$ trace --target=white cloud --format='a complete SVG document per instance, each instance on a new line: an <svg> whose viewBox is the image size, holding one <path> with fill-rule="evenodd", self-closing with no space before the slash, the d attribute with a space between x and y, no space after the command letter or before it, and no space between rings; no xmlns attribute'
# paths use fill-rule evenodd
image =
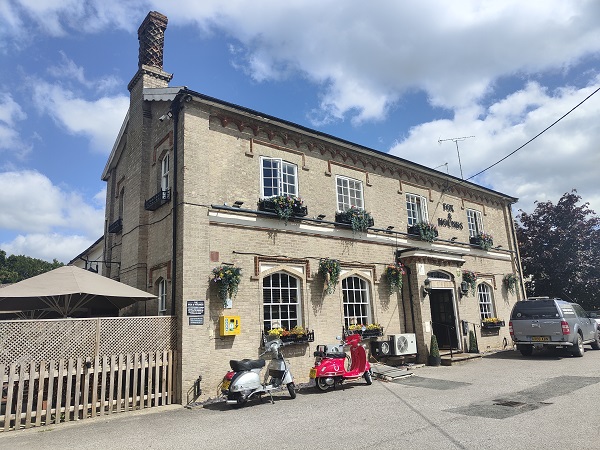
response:
<svg viewBox="0 0 600 450"><path fill-rule="evenodd" d="M236 57L246 56L246 68L256 80L276 80L295 70L322 87L322 111L337 119L350 114L356 122L383 118L388 108L403 94L410 90L424 90L433 105L454 109L466 107L490 92L496 79L517 74L527 75L549 70L562 71L585 57L600 52L599 2L530 1L482 2L478 0L447 2L433 0L416 2L387 2L384 7L375 8L365 2L324 0L313 3L297 0L256 2L253 8L245 8L242 0L225 2L205 0L201 3L188 0L170 6L156 0L151 2L175 23L196 21L202 29L224 31L244 45L247 52L235 52Z"/></svg>
<svg viewBox="0 0 600 450"><path fill-rule="evenodd" d="M48 261L52 261L56 259L61 262L66 263L70 261L97 240L82 236L76 235L63 235L56 233L50 233L48 234L38 234L18 235L15 239L10 242L0 243L0 248L5 251L8 255L23 255Z"/></svg>
<svg viewBox="0 0 600 450"><path fill-rule="evenodd" d="M31 147L22 140L17 129L17 122L25 120L27 116L19 104L15 102L10 94L5 93L0 95L0 151L5 150L13 151L16 156L21 158L30 151Z"/></svg>
<svg viewBox="0 0 600 450"><path fill-rule="evenodd" d="M47 260L57 259L65 263L85 249L103 233L104 213L104 189L94 196L92 205L87 203L79 193L66 191L53 184L46 176L34 171L0 172L0 186L10 186L0 197L0 229L18 231L19 235L8 242L0 242L0 248L10 254L21 254Z"/></svg>
<svg viewBox="0 0 600 450"><path fill-rule="evenodd" d="M390 153L432 168L447 162L449 174L461 178L455 142L447 141L437 145L437 139L474 135L473 139L466 139L458 143L464 177L468 178L499 160L513 151L550 125L600 86L600 77L593 86L579 89L566 88L551 92L536 83L529 83L522 90L512 94L489 107L481 119L475 108L469 112L459 111L454 120L441 120L422 124L411 129L408 137L394 146ZM590 202L592 208L600 213L600 197L597 178L600 165L600 154L597 149L600 132L597 126L597 119L600 115L600 93L598 93L551 129L507 159L472 181L520 198L518 207L530 213L535 207L534 201L556 201L566 192L576 188L585 201Z"/></svg>
<svg viewBox="0 0 600 450"><path fill-rule="evenodd" d="M113 27L131 31L135 30L134 22L147 13L147 2L141 1L101 0L5 0L0 8L0 17L8 19L14 30L19 30L23 23L27 21L33 21L42 33L52 36L61 36L74 29L83 32L97 32L108 27Z"/></svg>
<svg viewBox="0 0 600 450"><path fill-rule="evenodd" d="M34 100L38 109L47 114L57 123L73 135L83 136L90 139L91 150L108 155L111 150L129 106L129 97L121 95L112 97L102 97L96 100L92 101L77 97L74 93L58 84L51 84L40 80L32 84Z"/></svg>
<svg viewBox="0 0 600 450"><path fill-rule="evenodd" d="M81 85L96 92L109 92L122 86L122 81L113 76L107 76L91 80L86 77L85 70L82 66L78 66L74 61L67 57L65 53L60 51L61 59L60 64L57 64L48 68L48 73L54 77L62 81L72 79Z"/></svg>

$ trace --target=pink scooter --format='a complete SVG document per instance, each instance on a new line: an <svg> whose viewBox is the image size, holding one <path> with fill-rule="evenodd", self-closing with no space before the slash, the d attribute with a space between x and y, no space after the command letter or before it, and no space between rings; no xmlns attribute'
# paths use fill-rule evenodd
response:
<svg viewBox="0 0 600 450"><path fill-rule="evenodd" d="M321 391L325 391L339 384L340 385L345 381L352 381L364 378L367 385L372 385L372 377L371 366L367 359L367 355L364 347L360 345L361 337L359 334L353 334L346 337L342 344L350 346L350 359L351 361L349 370L346 369L346 362L347 356L343 349L343 345L330 346L328 345L319 345L314 353L315 359L314 367L310 371L309 377L315 380L317 388Z"/></svg>

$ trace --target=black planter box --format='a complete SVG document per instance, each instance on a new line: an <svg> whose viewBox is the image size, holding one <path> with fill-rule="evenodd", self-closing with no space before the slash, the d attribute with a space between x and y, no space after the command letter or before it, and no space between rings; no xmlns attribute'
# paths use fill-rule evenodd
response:
<svg viewBox="0 0 600 450"><path fill-rule="evenodd" d="M362 339L374 338L375 337L383 336L383 328L380 328L376 329L368 329L363 331L361 330L352 330L344 329L344 337L346 337L354 334L358 334L360 335Z"/></svg>
<svg viewBox="0 0 600 450"><path fill-rule="evenodd" d="M471 245L475 245L480 247L483 248L482 241L480 237L478 236L470 236L469 241L469 242ZM493 241L494 240L490 241L488 248L491 248L493 245Z"/></svg>
<svg viewBox="0 0 600 450"><path fill-rule="evenodd" d="M408 234L414 235L420 239L421 239L421 234L419 230L419 227L415 225L410 225L412 226L408 226L407 229ZM434 236L437 238L439 234L437 230L438 229L434 230Z"/></svg>
<svg viewBox="0 0 600 450"><path fill-rule="evenodd" d="M314 330L310 331L303 335L290 334L286 336L280 336L279 338L282 342L292 344L303 344L311 342L314 342ZM263 344L264 346L267 342L277 338L268 334L263 332Z"/></svg>
<svg viewBox="0 0 600 450"><path fill-rule="evenodd" d="M505 321L500 321L496 322L482 322L481 324L481 328L484 329L497 329L505 326Z"/></svg>
<svg viewBox="0 0 600 450"><path fill-rule="evenodd" d="M277 209L274 201L270 199L263 199L258 202L258 210L260 211L273 213L277 214ZM292 217L304 217L308 215L308 211L306 206L295 206L292 210Z"/></svg>
<svg viewBox="0 0 600 450"><path fill-rule="evenodd" d="M352 224L351 215L344 212L336 212L335 216L335 220L336 224L340 224L350 226L351 228ZM373 227L374 225L374 219L371 217L369 217L367 223L367 227Z"/></svg>

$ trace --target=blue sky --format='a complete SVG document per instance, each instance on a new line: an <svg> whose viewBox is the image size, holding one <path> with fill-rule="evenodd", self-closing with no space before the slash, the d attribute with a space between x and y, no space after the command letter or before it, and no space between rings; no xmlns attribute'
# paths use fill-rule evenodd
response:
<svg viewBox="0 0 600 450"><path fill-rule="evenodd" d="M99 179L128 107L127 85L137 70L137 29L149 10L157 10L169 18L165 39L164 70L174 74L171 86L181 86L423 164L460 177L456 146L449 138L475 136L459 142L462 170L467 179L521 146L600 87L600 2L549 0L460 1L422 0L415 2L336 0L179 1L175 2L131 0L0 0L0 248L9 253L68 262L102 235L106 185ZM473 181L520 199L515 208L531 212L537 201L556 200L574 188L596 211L600 211L599 177L600 173L600 92L535 141Z"/></svg>

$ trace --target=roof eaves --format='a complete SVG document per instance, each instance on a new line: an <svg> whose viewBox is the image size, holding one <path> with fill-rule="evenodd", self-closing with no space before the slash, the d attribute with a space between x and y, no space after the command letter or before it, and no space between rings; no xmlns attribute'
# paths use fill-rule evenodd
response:
<svg viewBox="0 0 600 450"><path fill-rule="evenodd" d="M109 172L111 168L116 157L117 152L119 148L119 145L122 139L128 123L129 119L129 108L125 117L117 137L114 144L110 155L103 171L101 178L103 181L107 181L108 179Z"/></svg>
<svg viewBox="0 0 600 450"><path fill-rule="evenodd" d="M510 203L516 203L518 198L502 193L480 185L439 171L388 153L377 150L325 133L279 118L225 101L194 91L185 87L181 89L181 94L187 94L198 97L207 102L216 104L230 109L239 110L247 114L254 115L260 120L272 121L277 122L287 127L296 128L303 132L312 134L323 139L341 143L361 151L374 154L380 157L389 158L395 162L401 162L402 164L412 166L421 171L432 173L441 178L449 180L455 185L465 185L472 189L482 190L495 196L501 197L506 201Z"/></svg>

